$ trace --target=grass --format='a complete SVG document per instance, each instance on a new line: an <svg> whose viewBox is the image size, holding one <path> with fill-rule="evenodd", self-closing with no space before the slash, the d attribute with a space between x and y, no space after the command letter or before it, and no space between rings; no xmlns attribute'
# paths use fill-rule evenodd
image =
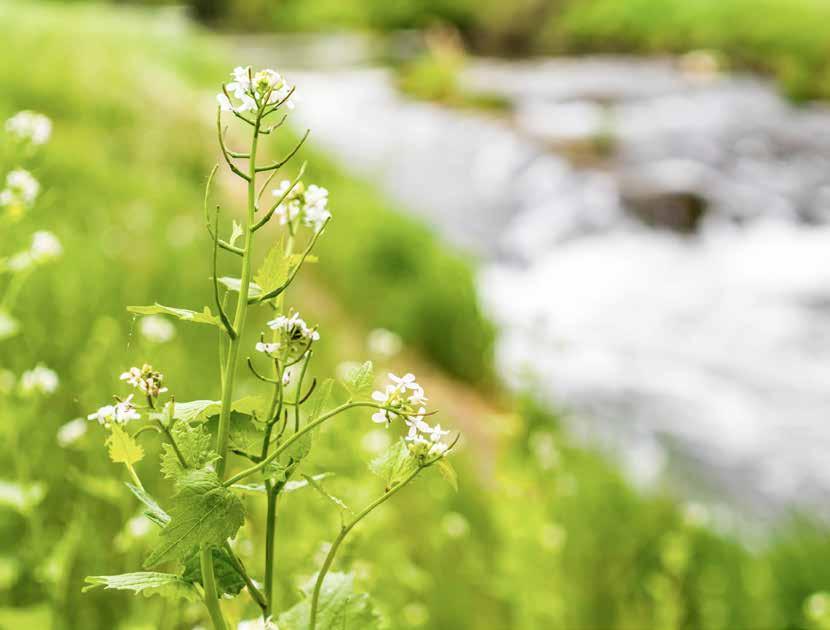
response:
<svg viewBox="0 0 830 630"><path fill-rule="evenodd" d="M176 342L156 347L142 340L124 306L154 301L198 309L209 300L209 248L200 217L202 186L214 160L211 88L231 65L211 39L178 22L137 11L77 5L2 3L0 31L7 45L0 67L0 117L28 107L53 116L56 132L36 173L49 190L45 201L8 240L25 241L33 229L53 229L65 243L65 258L34 276L16 313L25 323L25 334L3 344L1 362L18 373L41 360L58 371L63 382L58 395L39 403L0 399L1 479L43 484L46 497L31 510L0 508L0 626L74 628L191 628L201 622L201 607L176 609L122 594L79 592L85 575L122 572L137 567L152 538L123 525L140 512L104 453L101 433L93 429L75 446L61 450L54 441L59 425L106 402L122 369L152 357L181 400L206 396L216 381L214 337L204 329L180 325ZM360 526L337 562L357 572L359 585L374 594L395 629L566 628L818 628L821 619L803 606L806 598L830 584L830 539L823 528L805 524L786 529L753 550L695 520L676 497L631 488L608 457L571 443L555 417L528 403L475 418L499 442L486 455L469 445L456 459L463 485L457 494L435 479L423 479ZM320 370L334 370L338 358L364 359L366 329L380 324L398 330L421 354L471 382L487 379L491 331L476 307L469 262L456 257L419 224L398 214L368 184L348 178L323 156L310 150L310 178L330 187L336 219L321 246L319 272L291 295L291 302L321 324ZM298 596L293 576L310 574L317 565L321 540L330 540L337 531L338 517L322 499L300 492L286 496L287 509L279 525L279 602L287 608ZM374 442L389 436L381 429L369 435L366 415L346 416L317 437L314 472L336 472L327 487L352 506L360 506L381 489L363 481ZM150 444L140 472L151 493L159 486ZM239 552L262 545L262 532L247 527ZM231 605L228 612L243 617L254 613Z"/></svg>

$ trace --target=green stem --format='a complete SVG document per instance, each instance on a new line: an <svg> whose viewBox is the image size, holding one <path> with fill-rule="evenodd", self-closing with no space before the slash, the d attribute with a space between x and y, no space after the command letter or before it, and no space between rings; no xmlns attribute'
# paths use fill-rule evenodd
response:
<svg viewBox="0 0 830 630"><path fill-rule="evenodd" d="M277 500L280 486L271 487L269 482L268 487L266 525L266 538L264 587L267 606L265 612L266 618L271 615L273 608L273 599L274 593L273 586L274 568Z"/></svg>
<svg viewBox="0 0 830 630"><path fill-rule="evenodd" d="M318 605L320 592L325 578L333 562L338 549L350 531L364 518L376 508L385 502L415 478L415 477L423 468L419 467L414 470L398 484L394 486L381 496L362 510L352 521L342 527L331 547L317 576L311 600L308 630L315 630Z"/></svg>
<svg viewBox="0 0 830 630"><path fill-rule="evenodd" d="M264 611L268 608L266 599L256 586L245 568L243 562L236 556L227 539L222 546L227 552L234 567L239 574L243 579L252 598Z"/></svg>
<svg viewBox="0 0 830 630"><path fill-rule="evenodd" d="M217 451L220 457L216 465L217 473L221 480L225 473L229 436L231 409L235 378L238 365L239 349L244 333L252 269L251 264L254 219L256 206L256 159L261 112L260 110L254 125L249 162L248 193L248 204L241 272L241 280L233 327L236 332L236 338L230 339L222 391L220 416L217 434Z"/></svg>
<svg viewBox="0 0 830 630"><path fill-rule="evenodd" d="M267 457L258 463L240 472L223 482L224 487L229 487L248 476L256 473L263 469L272 461L304 435L332 417L351 408L360 407L369 407L381 409L386 408L379 404L366 401L352 402L345 403L328 412L311 422L295 433L291 437L278 447Z"/></svg>
<svg viewBox="0 0 830 630"><path fill-rule="evenodd" d="M207 546L203 546L200 550L200 559L204 590L204 602L210 616L214 630L227 630L227 626L220 607L219 602L214 573L213 558L211 548Z"/></svg>

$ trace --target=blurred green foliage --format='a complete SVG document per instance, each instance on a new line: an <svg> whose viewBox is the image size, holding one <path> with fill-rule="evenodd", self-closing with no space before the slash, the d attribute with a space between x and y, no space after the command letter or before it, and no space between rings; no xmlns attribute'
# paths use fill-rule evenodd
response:
<svg viewBox="0 0 830 630"><path fill-rule="evenodd" d="M39 208L3 241L22 244L34 229L51 228L64 243L66 257L32 277L16 310L26 330L0 347L0 364L18 374L40 360L59 372L62 380L58 394L40 402L0 397L0 478L32 489L31 500L12 506L5 485L0 491L0 628L191 628L203 620L201 606L178 609L121 593L80 593L85 575L122 572L139 565L155 534L141 527L140 508L118 479L121 470L108 462L96 424L72 446L59 448L55 436L60 425L107 402L122 369L151 358L180 400L202 397L218 387L213 335L203 328L178 325L176 341L154 346L140 336L124 305L159 302L199 309L209 300L209 245L200 220L202 187L215 157L212 91L235 62L210 39L176 18L159 19L140 11L93 6L2 2L0 32L6 45L0 68L0 118L27 107L52 116L56 130L35 173L47 189ZM480 420L482 429L500 436L494 452L478 452L468 445L456 458L462 484L458 494L436 479L422 479L358 528L336 563L356 571L360 588L372 592L394 628L429 628L440 630L571 628L643 629L821 628L828 615L819 591L830 589L830 538L824 528L803 522L749 548L709 528L703 519L669 496L641 492L628 485L607 457L573 444L551 414L526 404ZM306 316L321 323L320 371L335 369L334 347L350 346L361 360L363 329L350 320L391 327L448 369L474 383L488 379L490 332L476 305L469 264L448 252L422 225L395 213L369 185L346 177L316 151L303 151L310 160L309 179L330 187L335 221L321 243L319 279L341 302L340 308L320 308ZM299 598L294 575L311 574L319 564L320 542L336 535L339 518L328 502L305 489L287 494L278 529L279 602L284 609ZM367 477L364 463L390 435L356 412L317 436L315 472L334 472L325 487L354 507L366 503L381 488L348 480ZM248 526L237 548L254 572L263 532ZM138 466L149 492L158 489L157 449L147 442L148 458ZM301 310L325 305L306 284L289 298ZM250 618L254 610L231 611ZM218 196L230 208L228 194Z"/></svg>

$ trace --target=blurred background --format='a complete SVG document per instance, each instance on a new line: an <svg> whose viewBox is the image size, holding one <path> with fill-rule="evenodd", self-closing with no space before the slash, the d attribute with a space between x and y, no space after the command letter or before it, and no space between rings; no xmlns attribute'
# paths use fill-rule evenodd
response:
<svg viewBox="0 0 830 630"><path fill-rule="evenodd" d="M22 330L0 341L0 628L194 628L204 611L118 593L81 593L84 576L134 571L156 536L122 483L123 471L107 460L98 425L77 421L110 399L122 370L148 361L164 372L178 399L206 398L218 389L213 335L197 327L133 318L125 305L160 302L199 310L210 298L210 248L201 217L203 186L216 157L214 93L235 65L274 66L297 86L296 109L269 151L281 155L309 127L307 180L329 187L334 220L319 248L320 262L303 276L288 300L321 329L317 374L343 373L351 362L373 359L380 373L414 371L446 423L463 431L458 493L430 478L362 523L338 560L377 601L391 629L830 629L830 462L830 4L822 0L206 0L99 4L0 0L0 119L33 109L53 119L52 140L27 165L43 186L36 206L0 233L1 255L25 248L35 230L52 230L63 244L63 257L28 277L13 310ZM338 515L317 495L287 494L278 533L279 601L285 609L298 599L296 576L312 575L338 526ZM391 438L360 413L322 433L312 465L335 473L328 486L356 505L377 494L365 465ZM258 576L263 505L253 501L237 550ZM151 440L139 471L150 491L166 499ZM21 375L41 363L56 372L58 387L34 392ZM232 180L218 189L228 213L240 210ZM3 178L17 158L7 144L2 153ZM255 616L241 601L228 607L239 618Z"/></svg>

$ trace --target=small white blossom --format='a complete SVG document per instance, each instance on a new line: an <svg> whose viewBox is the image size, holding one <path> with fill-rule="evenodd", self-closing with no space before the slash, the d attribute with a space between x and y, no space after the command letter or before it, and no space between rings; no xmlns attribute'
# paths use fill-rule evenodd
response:
<svg viewBox="0 0 830 630"><path fill-rule="evenodd" d="M274 211L274 215L279 218L280 225L292 222L299 217L304 226L312 228L315 232L319 232L322 227L332 216L328 208L328 189L312 184L307 187L301 182L297 182L292 189L290 180L283 180L278 187L272 190L272 194L282 200Z"/></svg>
<svg viewBox="0 0 830 630"><path fill-rule="evenodd" d="M159 372L153 370L152 366L145 364L141 368L133 367L120 375L120 379L127 382L134 387L144 393L156 399L160 394L168 391L168 388L163 386L164 375Z"/></svg>
<svg viewBox="0 0 830 630"><path fill-rule="evenodd" d="M217 101L222 111L234 111L238 112L255 111L261 106L282 104L289 109L293 109L294 105L291 100L292 89L280 74L271 69L263 69L254 73L250 67L238 66L231 73L233 80L225 86L229 94L221 93L217 95ZM235 104L227 95L240 102Z"/></svg>
<svg viewBox="0 0 830 630"><path fill-rule="evenodd" d="M257 350L272 355L279 352L288 357L299 357L310 347L311 343L320 340L320 335L315 328L310 328L304 320L295 312L290 317L280 316L268 322L268 327L278 333L278 339L271 343L260 342L256 346Z"/></svg>
<svg viewBox="0 0 830 630"><path fill-rule="evenodd" d="M387 358L396 355L401 351L403 343L400 336L390 330L379 328L371 331L367 337L367 345L371 353Z"/></svg>
<svg viewBox="0 0 830 630"><path fill-rule="evenodd" d="M40 190L40 186L37 180L27 171L23 169L15 169L8 173L6 179L6 186L0 193L0 206L31 206L34 202Z"/></svg>
<svg viewBox="0 0 830 630"><path fill-rule="evenodd" d="M33 145L41 145L47 142L51 136L52 126L52 121L46 116L35 112L23 110L19 112L7 120L5 124L6 131L20 140L31 143Z"/></svg>
<svg viewBox="0 0 830 630"><path fill-rule="evenodd" d="M372 416L373 422L390 424L394 416L406 417L423 415L426 411L421 407L422 401L427 401L422 387L418 385L413 374L409 373L400 378L389 372L388 377L392 382L383 391L374 391L371 398L385 407L393 408L395 410L380 409Z"/></svg>
<svg viewBox="0 0 830 630"><path fill-rule="evenodd" d="M95 412L88 415L88 420L97 420L102 426L108 426L113 423L122 425L132 420L138 420L141 416L136 410L132 402L133 395L131 394L124 400L119 402L114 405L108 405L100 408Z"/></svg>
<svg viewBox="0 0 830 630"><path fill-rule="evenodd" d="M255 619L240 621L237 626L237 630L279 630L277 625L273 621L271 616L264 620L260 617Z"/></svg>
<svg viewBox="0 0 830 630"><path fill-rule="evenodd" d="M169 342L175 337L176 331L175 327L171 322L164 318L156 315L151 315L141 319L139 327L140 333L147 341L160 344Z"/></svg>
<svg viewBox="0 0 830 630"><path fill-rule="evenodd" d="M258 342L255 346L255 349L260 352L268 354L274 354L280 349L280 344L275 342L273 343Z"/></svg>
<svg viewBox="0 0 830 630"><path fill-rule="evenodd" d="M47 231L38 231L34 233L30 251L31 258L36 263L47 262L59 257L64 252L61 244L57 237L52 233Z"/></svg>
<svg viewBox="0 0 830 630"><path fill-rule="evenodd" d="M24 372L21 376L19 386L21 393L27 396L37 394L51 394L56 390L59 384L59 379L56 373L42 364L38 364L35 368Z"/></svg>
<svg viewBox="0 0 830 630"><path fill-rule="evenodd" d="M60 427L57 433L57 441L60 446L65 448L76 442L86 434L88 426L87 421L82 418L76 418L66 423Z"/></svg>

